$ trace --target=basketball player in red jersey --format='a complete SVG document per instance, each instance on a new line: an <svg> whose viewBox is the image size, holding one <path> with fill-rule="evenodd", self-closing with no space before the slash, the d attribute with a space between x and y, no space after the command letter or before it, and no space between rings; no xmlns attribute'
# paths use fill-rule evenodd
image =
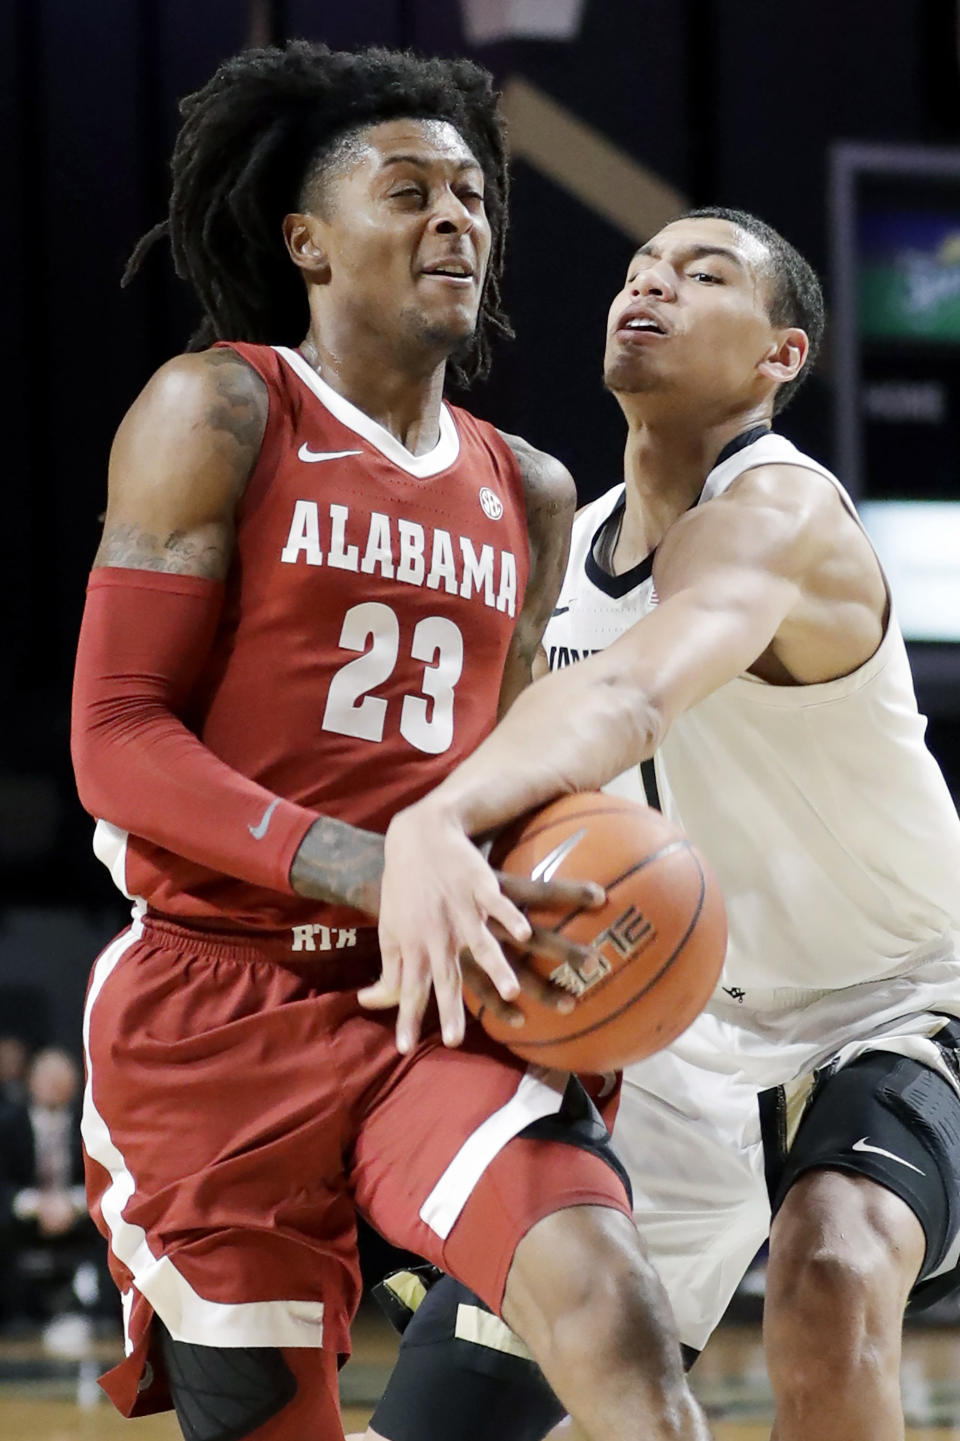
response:
<svg viewBox="0 0 960 1441"><path fill-rule="evenodd" d="M99 820L96 848L135 905L133 924L94 963L84 1027L88 1075L83 1118L90 1202L124 1300L128 1355L103 1384L125 1415L174 1406L188 1441L341 1437L335 1373L358 1297L354 1206L394 1243L420 1252L468 1285L524 1337L560 1396L593 1438L699 1438L708 1434L685 1383L668 1307L640 1248L619 1166L582 1087L526 1068L462 1021L458 979L436 984L438 1021L394 1035L381 986L359 994L381 971L375 931L384 831L392 815L428 792L481 740L524 683L562 574L574 490L562 466L442 401L448 359L468 378L485 368L489 330L506 326L497 302L505 223L506 162L490 77L465 62L424 61L384 51L342 55L301 43L236 56L185 104L167 223L174 259L205 311L194 350L160 369L123 420L112 454L106 528L91 578L77 664L73 747L81 800ZM508 998L519 984L485 927L544 948L495 881L476 914L471 963ZM593 887L551 890L554 903L591 903Z"/></svg>

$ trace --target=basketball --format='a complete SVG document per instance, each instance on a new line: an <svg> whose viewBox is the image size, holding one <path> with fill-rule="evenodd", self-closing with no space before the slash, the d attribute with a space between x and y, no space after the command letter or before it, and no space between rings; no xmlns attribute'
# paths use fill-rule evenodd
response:
<svg viewBox="0 0 960 1441"><path fill-rule="evenodd" d="M541 956L527 956L529 965L577 998L574 1010L565 1015L522 993L513 1003L526 1014L521 1030L494 1015L465 987L465 1001L489 1034L522 1058L552 1068L589 1072L615 1071L664 1047L684 1031L706 1004L719 978L726 949L726 913L719 886L708 865L681 830L658 811L620 797L597 792L565 796L510 827L495 846L490 860L499 870L536 879L594 880L606 890L605 906L558 916L556 911L528 909L530 924L557 932L598 952L598 960L577 967Z"/></svg>

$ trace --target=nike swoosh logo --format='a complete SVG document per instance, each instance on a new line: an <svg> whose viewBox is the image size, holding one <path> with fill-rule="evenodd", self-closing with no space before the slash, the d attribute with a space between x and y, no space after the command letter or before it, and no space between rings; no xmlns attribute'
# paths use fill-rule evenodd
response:
<svg viewBox="0 0 960 1441"><path fill-rule="evenodd" d="M281 798L277 797L269 804L257 826L252 826L248 824L248 829L252 837L257 840L263 839L267 832L273 812L279 804Z"/></svg>
<svg viewBox="0 0 960 1441"><path fill-rule="evenodd" d="M556 617L568 612L571 606L567 605L555 608L552 613L552 617Z"/></svg>
<svg viewBox="0 0 960 1441"><path fill-rule="evenodd" d="M869 1144L865 1136L852 1145L852 1151L876 1153L884 1156L905 1166L924 1176L926 1173L908 1161L882 1148Z"/></svg>
<svg viewBox="0 0 960 1441"><path fill-rule="evenodd" d="M318 462L360 455L363 451L357 450L327 451L312 451L307 444L303 442L298 452L298 458L305 462Z"/></svg>
<svg viewBox="0 0 960 1441"><path fill-rule="evenodd" d="M562 863L586 834L585 826L568 837L545 856L533 869L530 874L530 880L549 882Z"/></svg>

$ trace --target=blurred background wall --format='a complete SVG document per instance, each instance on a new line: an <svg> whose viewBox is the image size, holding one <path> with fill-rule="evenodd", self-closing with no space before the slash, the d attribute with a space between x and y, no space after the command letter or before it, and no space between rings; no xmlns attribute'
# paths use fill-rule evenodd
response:
<svg viewBox="0 0 960 1441"><path fill-rule="evenodd" d="M960 512L960 452L954 379L960 353L960 318L951 311L960 284L960 95L957 4L948 0L808 0L801 6L746 0L181 0L3 0L0 12L0 232L6 372L4 413L3 746L0 756L0 1027L76 1046L82 992L92 955L124 919L108 877L90 855L90 824L74 798L67 747L70 676L85 579L97 542L110 437L150 371L182 346L194 320L191 302L159 247L130 290L118 289L123 264L137 238L163 214L177 99L204 82L221 58L250 43L302 36L344 47L380 43L442 54L468 53L493 70L505 94L515 153L513 213L506 293L518 339L499 348L492 379L470 397L473 409L564 458L587 500L619 479L621 417L599 380L605 314L635 245L686 204L720 203L752 209L785 233L823 273L840 335L781 427L796 442L837 466L852 444L863 498L947 504L937 533ZM960 550L947 547L930 623L918 622L915 651L921 703L931 717L931 741L957 794L960 789L960 603L955 582ZM886 324L863 309L861 270L875 261L894 287L912 264L926 275L927 321ZM891 168L849 145L910 147Z"/></svg>

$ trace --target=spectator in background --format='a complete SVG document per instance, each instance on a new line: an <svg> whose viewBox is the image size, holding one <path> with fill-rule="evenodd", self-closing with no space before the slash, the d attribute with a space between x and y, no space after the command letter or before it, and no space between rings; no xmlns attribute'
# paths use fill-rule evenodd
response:
<svg viewBox="0 0 960 1441"><path fill-rule="evenodd" d="M29 1061L29 1049L24 1039L17 1034L0 1034L0 1103L24 1101L26 1094L25 1079Z"/></svg>
<svg viewBox="0 0 960 1441"><path fill-rule="evenodd" d="M83 1342L92 1332L92 1318L103 1290L98 1281L103 1266L102 1243L87 1215L79 1127L80 1070L74 1058L64 1050L50 1047L40 1050L29 1065L25 1099L0 1103L0 1322L8 1329L48 1321L45 1333L56 1348L68 1333L62 1322L69 1316L71 1344Z"/></svg>

